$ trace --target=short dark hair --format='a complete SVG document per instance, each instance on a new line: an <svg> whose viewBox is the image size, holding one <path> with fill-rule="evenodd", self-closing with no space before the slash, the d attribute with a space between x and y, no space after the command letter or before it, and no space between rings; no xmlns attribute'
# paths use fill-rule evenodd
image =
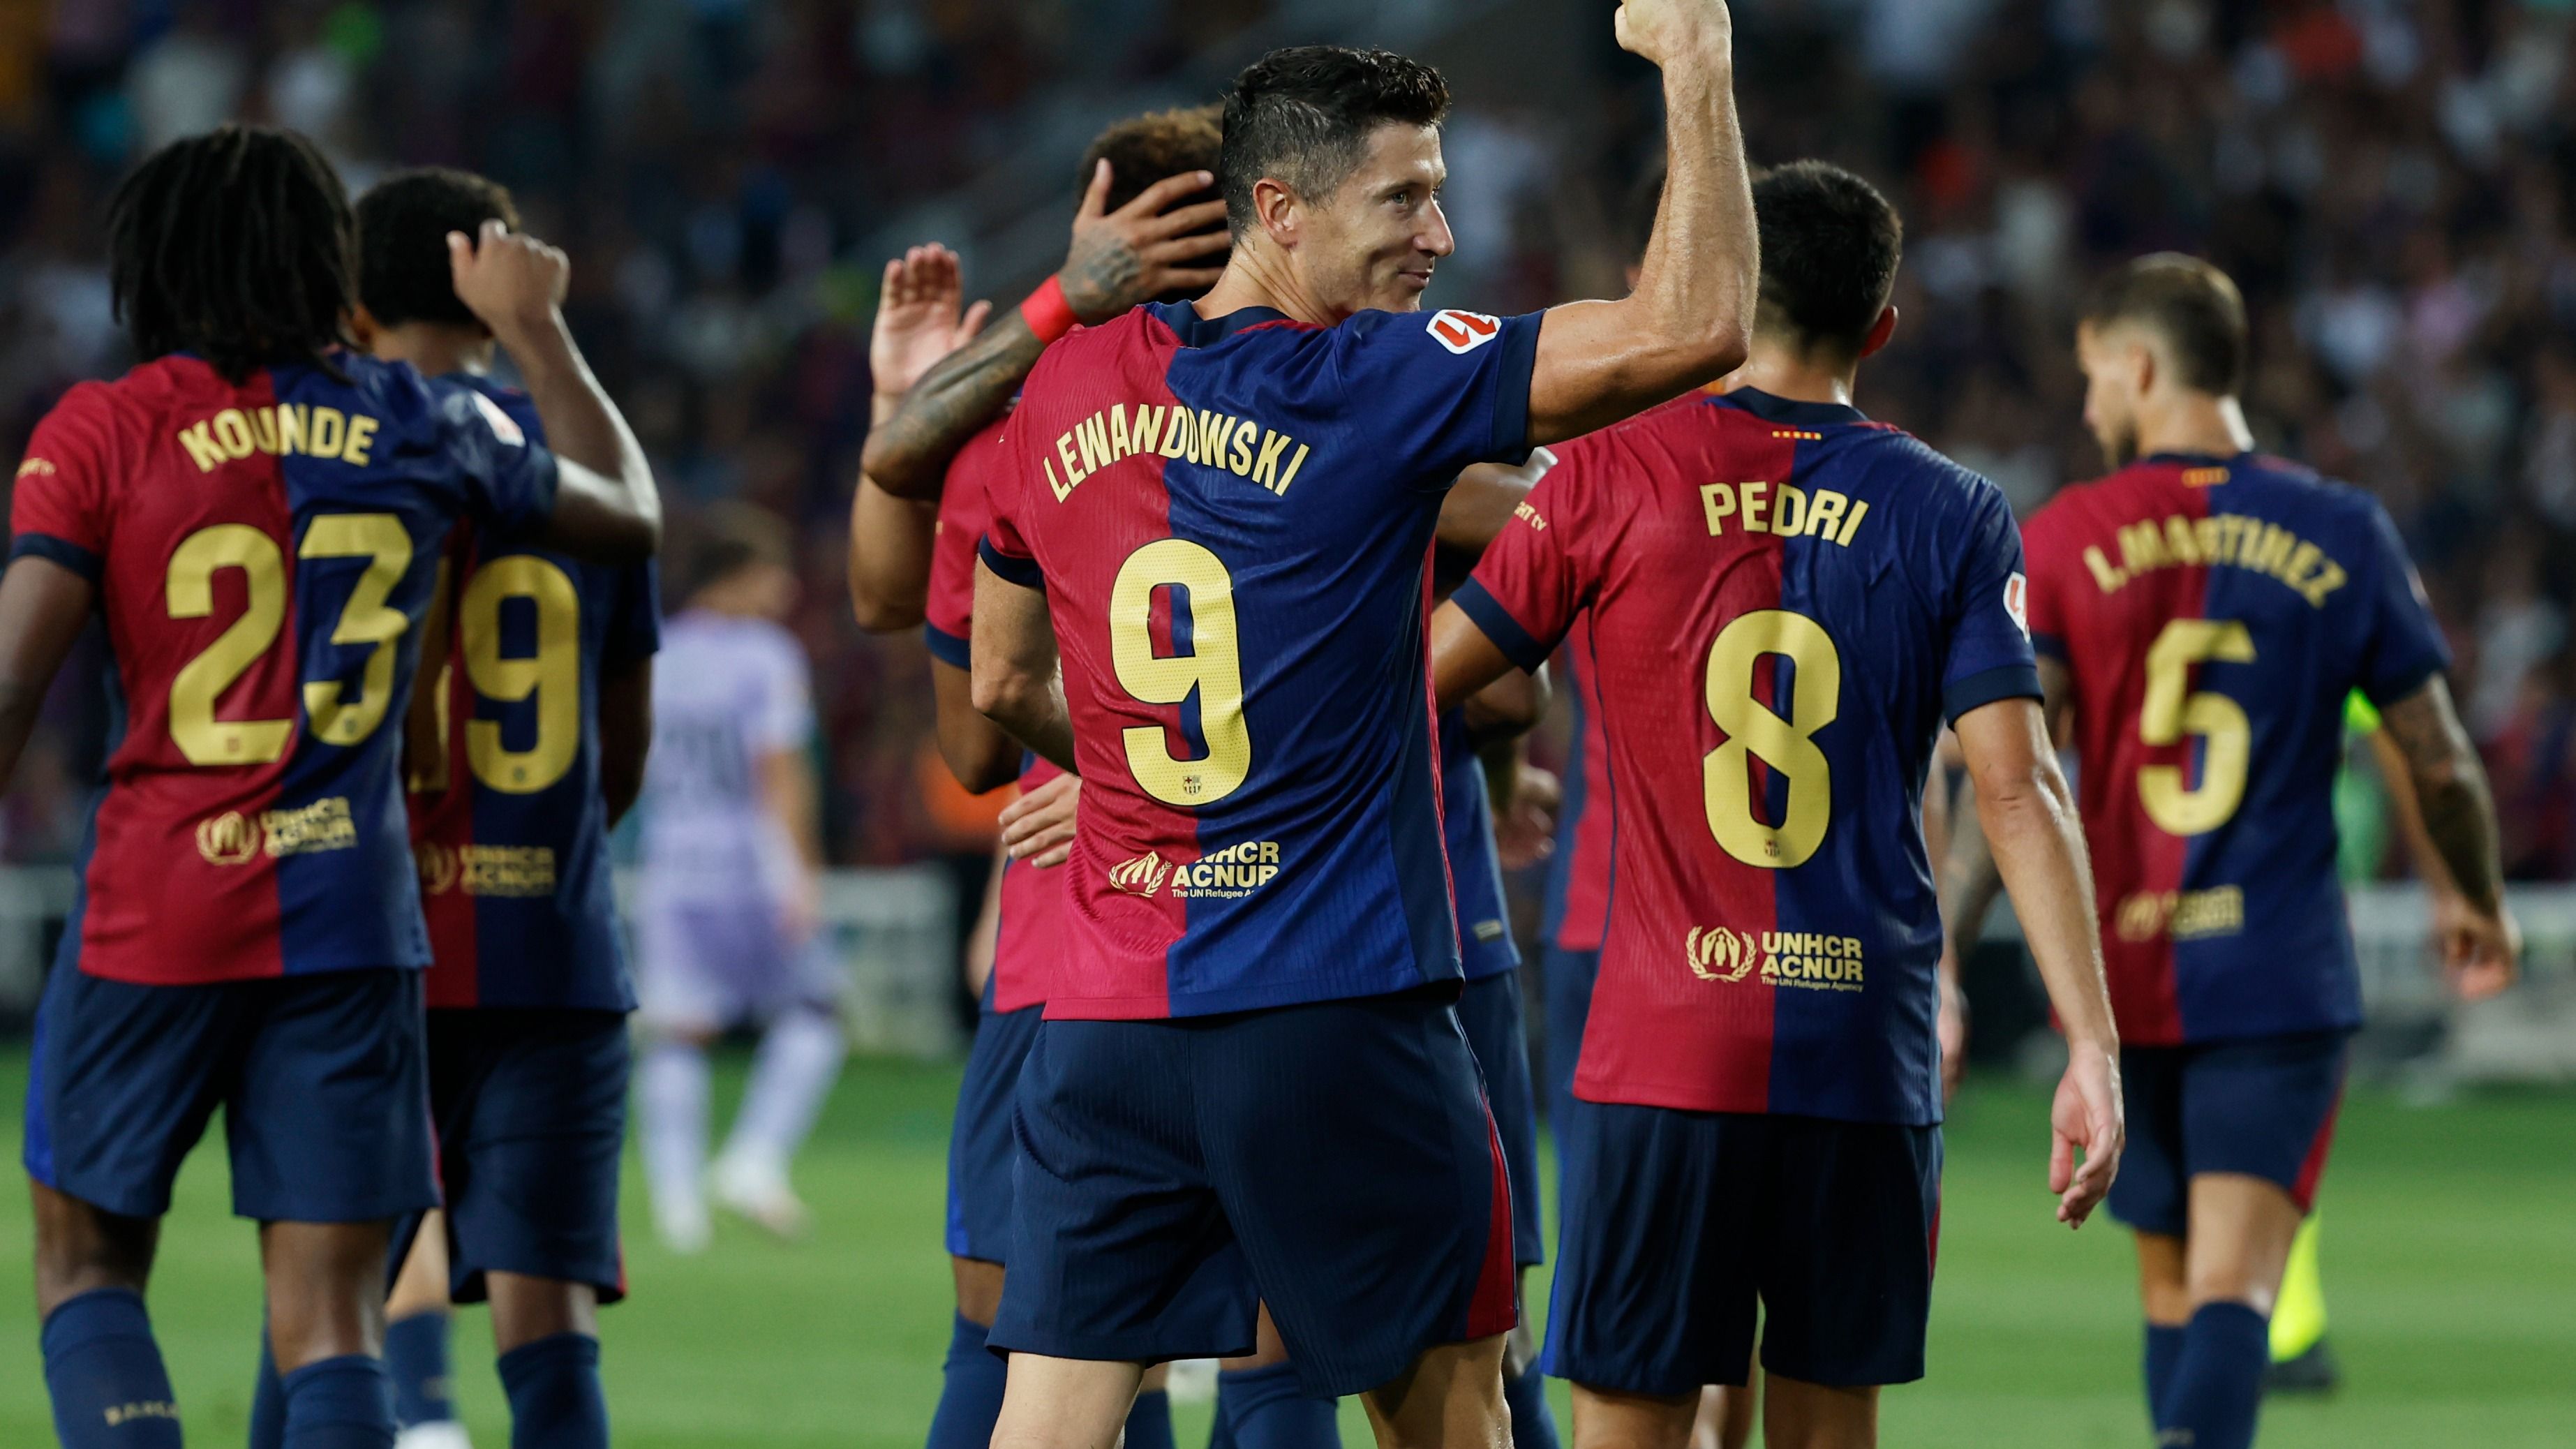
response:
<svg viewBox="0 0 2576 1449"><path fill-rule="evenodd" d="M231 124L163 146L123 179L110 200L107 219L110 282L115 313L126 327L138 357L147 360L180 351L195 352L236 383L265 366L318 361L344 343L343 320L353 296L354 226L346 194L333 168L306 137L284 129Z"/></svg>
<svg viewBox="0 0 2576 1449"><path fill-rule="evenodd" d="M692 594L731 578L758 564L793 569L795 560L793 534L786 522L766 507L729 498L709 505L696 519L686 554L687 594Z"/></svg>
<svg viewBox="0 0 2576 1449"><path fill-rule="evenodd" d="M1273 50L1240 73L1224 105L1223 148L1218 173L1232 228L1239 234L1255 225L1253 188L1265 175L1281 180L1309 199L1321 199L1339 188L1365 160L1370 133L1381 125L1439 126L1447 115L1451 95L1437 70L1391 51L1333 46L1304 46Z"/></svg>
<svg viewBox="0 0 2576 1449"><path fill-rule="evenodd" d="M2169 251L2133 259L2098 280L2087 296L2078 320L2097 328L2117 322L2137 323L2153 329L2170 347L2184 386L2216 396L2233 396L2241 390L2247 368L2248 326L2243 298L2236 284L2220 269L2199 258Z"/></svg>
<svg viewBox="0 0 2576 1449"><path fill-rule="evenodd" d="M1095 138L1083 156L1077 186L1087 188L1100 161L1106 159L1114 169L1106 207L1113 211L1133 201L1146 188L1170 176L1193 170L1217 171L1223 144L1223 107L1212 102L1202 106L1150 112L1112 124Z"/></svg>
<svg viewBox="0 0 2576 1449"><path fill-rule="evenodd" d="M1881 192L1857 174L1822 161L1802 160L1764 171L1751 183L1761 252L1757 329L1793 338L1801 347L1822 346L1847 357L1857 356L1887 304L1902 255L1903 227L1899 213Z"/></svg>
<svg viewBox="0 0 2576 1449"><path fill-rule="evenodd" d="M481 176L452 168L432 167L398 172L369 189L355 205L359 252L358 296L378 324L390 327L416 321L479 326L479 320L454 293L446 237L452 231L476 238L484 221L498 219L515 231L521 221L508 188Z"/></svg>

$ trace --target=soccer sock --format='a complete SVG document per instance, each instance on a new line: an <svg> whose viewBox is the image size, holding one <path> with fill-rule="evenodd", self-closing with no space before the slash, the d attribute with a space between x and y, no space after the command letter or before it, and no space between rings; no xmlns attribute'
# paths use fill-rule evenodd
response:
<svg viewBox="0 0 2576 1449"><path fill-rule="evenodd" d="M2246 1303L2221 1301L2203 1304L2190 1319L2169 1390L2163 1402L2164 1420L2159 1441L2199 1449L2248 1449L2253 1440L2264 1372L2269 1363L2267 1322Z"/></svg>
<svg viewBox="0 0 2576 1449"><path fill-rule="evenodd" d="M268 1329L262 1328L259 1335L259 1381L250 1388L250 1449L286 1449L286 1385L277 1378L277 1355L268 1351Z"/></svg>
<svg viewBox="0 0 2576 1449"><path fill-rule="evenodd" d="M986 1348L988 1329L959 1314L954 1319L951 1341L943 1367L943 1389L930 1428L926 1449L988 1449L1003 1400L1006 1377L1006 1361Z"/></svg>
<svg viewBox="0 0 2576 1449"><path fill-rule="evenodd" d="M2269 1347L2273 1362L2287 1362L2299 1358L2326 1336L2327 1318L2318 1253L2318 1218L2311 1214L2297 1232L2269 1326Z"/></svg>
<svg viewBox="0 0 2576 1449"><path fill-rule="evenodd" d="M286 1408L284 1449L392 1449L395 1437L391 1386L383 1361L371 1355L353 1354L319 1360L282 1376L282 1390Z"/></svg>
<svg viewBox="0 0 2576 1449"><path fill-rule="evenodd" d="M2146 1394L2151 1423L2160 1431L2168 1425L2164 1407L2185 1342L2186 1332L2184 1326L2160 1324L2150 1321L2146 1325L2143 1361Z"/></svg>
<svg viewBox="0 0 2576 1449"><path fill-rule="evenodd" d="M1216 1412L1236 1449L1338 1449L1337 1405L1331 1400L1306 1397L1297 1380L1293 1363L1283 1362L1262 1367L1219 1371Z"/></svg>
<svg viewBox="0 0 2576 1449"><path fill-rule="evenodd" d="M513 1449L608 1449L609 1423L599 1376L600 1341L586 1334L568 1332L537 1339L500 1356L496 1365L511 1407Z"/></svg>
<svg viewBox="0 0 2576 1449"><path fill-rule="evenodd" d="M702 1212L701 1177L704 1166L710 1074L705 1053L695 1045L662 1041L647 1051L640 1074L639 1097L643 1130L643 1150L649 1185L656 1205L668 1214L688 1204L694 1216Z"/></svg>
<svg viewBox="0 0 2576 1449"><path fill-rule="evenodd" d="M432 1309L388 1322L384 1334L385 1362L392 1384L396 1422L401 1427L455 1419L450 1373L449 1335L450 1314Z"/></svg>
<svg viewBox="0 0 2576 1449"><path fill-rule="evenodd" d="M42 1323L41 1338L44 1373L59 1441L64 1449L180 1449L182 1438L174 1394L141 1297L125 1289L96 1289L60 1304Z"/></svg>
<svg viewBox="0 0 2576 1449"><path fill-rule="evenodd" d="M1507 1366L1503 1381L1504 1398L1510 1414L1514 1449L1560 1449L1558 1430L1545 1395L1544 1378L1533 1363L1519 1375L1512 1374Z"/></svg>
<svg viewBox="0 0 2576 1449"><path fill-rule="evenodd" d="M1123 1449L1176 1449L1168 1396L1164 1390L1139 1392L1126 1421Z"/></svg>
<svg viewBox="0 0 2576 1449"><path fill-rule="evenodd" d="M846 1052L845 1037L836 1019L820 1011L796 1008L778 1018L764 1032L725 1152L729 1156L782 1172L814 1122L837 1077Z"/></svg>

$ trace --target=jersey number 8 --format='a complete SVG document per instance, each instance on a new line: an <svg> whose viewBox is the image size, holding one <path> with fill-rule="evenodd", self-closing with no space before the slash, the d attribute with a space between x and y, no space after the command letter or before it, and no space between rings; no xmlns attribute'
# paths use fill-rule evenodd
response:
<svg viewBox="0 0 2576 1449"><path fill-rule="evenodd" d="M1114 581L1108 617L1114 668L1121 687L1133 698L1147 704L1182 705L1196 692L1199 734L1206 749L1204 758L1180 759L1171 755L1167 730L1161 725L1130 726L1121 732L1130 772L1147 795L1176 807L1200 807L1225 798L1243 785L1251 769L1252 745L1246 721L1232 578L1220 559L1201 544L1168 537L1144 545L1126 558ZM1188 653L1158 654L1151 625L1156 595L1166 591L1173 646Z"/></svg>
<svg viewBox="0 0 2576 1449"><path fill-rule="evenodd" d="M199 530L182 541L165 571L165 608L173 620L201 619L214 613L213 577L220 569L239 569L245 577L245 610L214 641L173 675L169 693L169 727L173 741L192 766L213 767L271 763L285 757L296 724L293 720L218 720L218 700L275 644L284 627L288 594L282 550L266 532L246 524L221 524ZM297 552L303 558L356 557L368 560L334 628L333 645L370 645L357 700L350 701L336 678L302 682L303 705L315 736L332 745L352 746L368 738L385 718L393 687L396 644L409 625L408 617L386 601L412 562L413 544L400 518L390 514L327 514L311 520Z"/></svg>
<svg viewBox="0 0 2576 1449"><path fill-rule="evenodd" d="M1718 633L1709 650L1704 683L1706 709L1727 740L1703 758L1703 797L1708 825L1717 843L1734 859L1762 869L1790 869L1806 863L1821 847L1831 818L1830 763L1812 737L1838 715L1842 664L1833 640L1816 620L1787 610L1758 610L1738 617ZM1786 719L1753 696L1755 673L1773 655L1789 658L1795 670L1790 715ZM1750 761L1758 758L1786 780L1785 805L1778 825L1767 824L1754 813Z"/></svg>

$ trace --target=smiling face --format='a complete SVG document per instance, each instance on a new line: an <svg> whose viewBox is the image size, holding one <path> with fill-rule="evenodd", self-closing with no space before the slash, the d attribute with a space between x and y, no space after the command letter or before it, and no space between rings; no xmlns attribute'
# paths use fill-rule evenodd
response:
<svg viewBox="0 0 2576 1449"><path fill-rule="evenodd" d="M1364 159L1336 190L1319 199L1297 201L1295 259L1310 294L1338 317L1365 310L1414 311L1430 283L1438 260L1453 253L1456 244L1438 199L1446 174L1437 127L1387 123L1372 131Z"/></svg>

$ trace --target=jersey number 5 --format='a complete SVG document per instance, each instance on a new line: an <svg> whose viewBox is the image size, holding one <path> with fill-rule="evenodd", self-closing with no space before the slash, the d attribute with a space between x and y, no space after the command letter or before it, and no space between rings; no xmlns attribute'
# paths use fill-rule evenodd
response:
<svg viewBox="0 0 2576 1449"><path fill-rule="evenodd" d="M294 720L218 720L215 715L219 698L278 641L288 605L283 553L268 533L246 524L222 524L199 530L181 542L165 572L165 607L172 620L205 619L214 612L213 577L220 569L239 569L245 577L246 606L240 616L172 678L169 695L170 736L190 764L203 767L270 763L284 757L294 731ZM390 514L330 514L311 520L298 552L304 558L359 557L368 560L330 636L333 645L370 645L357 700L350 701L338 679L303 682L304 709L316 736L333 745L353 746L370 736L386 715L393 687L395 646L410 621L386 601L411 564L413 544L400 518Z"/></svg>
<svg viewBox="0 0 2576 1449"><path fill-rule="evenodd" d="M1707 712L1728 738L1703 758L1703 794L1708 825L1717 843L1735 860L1763 869L1790 869L1809 861L1822 844L1832 815L1829 762L1812 737L1838 715L1841 671L1838 649L1820 624L1807 616L1783 610L1759 610L1738 617L1718 633L1709 650L1704 685ZM1773 655L1789 658L1795 670L1790 715L1786 719L1754 697L1755 673ZM1750 761L1757 758L1786 780L1786 799L1779 824L1766 824L1754 811Z"/></svg>
<svg viewBox="0 0 2576 1449"><path fill-rule="evenodd" d="M2203 661L2251 662L2257 657L2248 630L2242 622L2176 618L2165 626L2147 652L2147 686L2140 717L2140 737L2150 747L2171 746L2194 734L2205 739L2198 788L2187 786L2183 767L2153 764L2139 769L2137 783L2142 806L2155 826L2177 837L2204 834L2228 822L2242 802L2250 763L2251 723L2240 704L2214 692L2190 692L2190 669Z"/></svg>
<svg viewBox="0 0 2576 1449"><path fill-rule="evenodd" d="M1243 785L1251 769L1252 745L1246 721L1232 578L1221 560L1205 546L1178 538L1164 538L1144 545L1126 558L1114 581L1108 616L1114 668L1121 687L1134 699L1146 704L1183 705L1196 693L1198 733L1206 750L1203 758L1181 759L1171 755L1167 728L1159 725L1131 726L1121 732L1130 772L1147 795L1174 806L1200 807L1222 799ZM1173 654L1158 653L1152 625L1157 595L1163 596Z"/></svg>

